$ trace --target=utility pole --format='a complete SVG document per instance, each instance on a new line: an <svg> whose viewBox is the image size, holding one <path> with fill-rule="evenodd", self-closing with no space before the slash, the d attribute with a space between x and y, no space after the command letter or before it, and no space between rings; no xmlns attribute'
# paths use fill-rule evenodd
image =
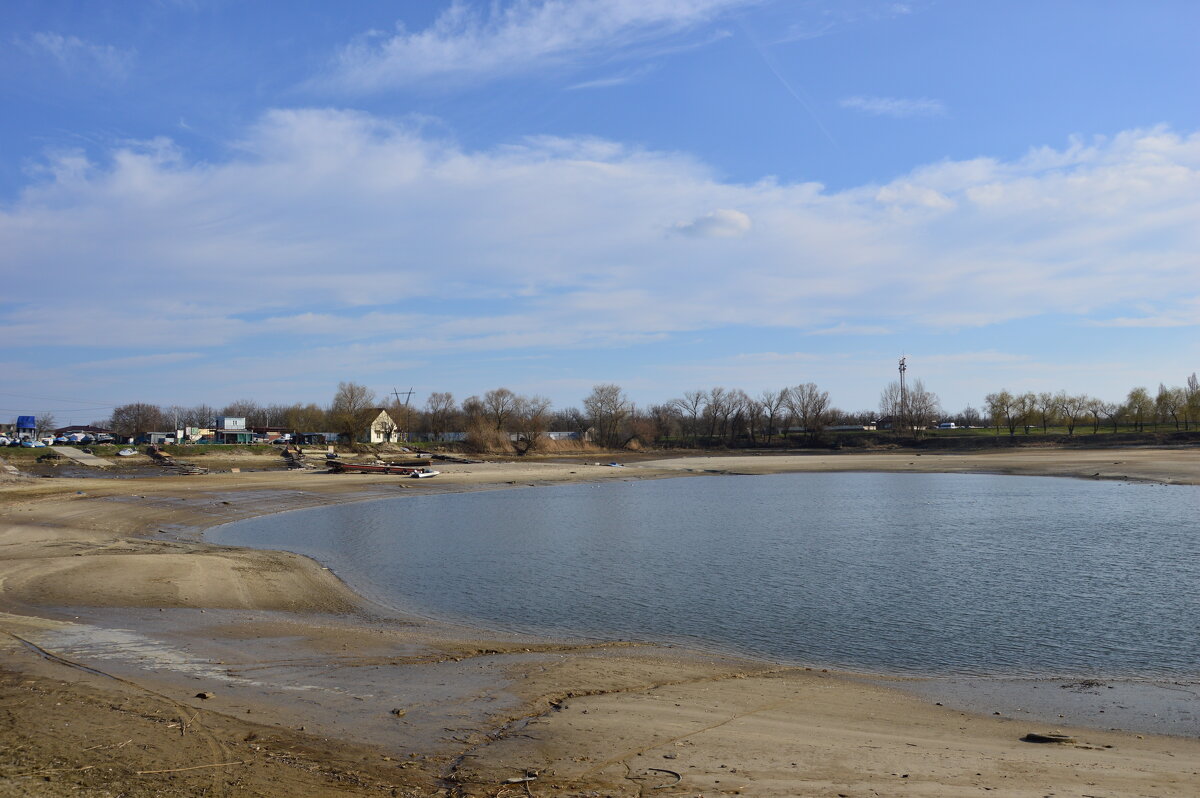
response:
<svg viewBox="0 0 1200 798"><path fill-rule="evenodd" d="M405 397L404 406L408 408L411 397L414 393L414 389L410 387L409 391L402 393ZM398 405L400 402L401 391L400 393L394 387L393 392Z"/></svg>
<svg viewBox="0 0 1200 798"><path fill-rule="evenodd" d="M407 422L409 414L409 404L414 391L412 386L408 391L402 393L405 397L404 401L405 415L404 421ZM393 393L396 403L399 404L401 393L394 386ZM407 430L402 430L398 436L398 440L407 441Z"/></svg>
<svg viewBox="0 0 1200 798"><path fill-rule="evenodd" d="M906 364L906 356L902 356L899 360L900 407L901 426L907 424L909 415L908 410L908 404L905 380Z"/></svg>

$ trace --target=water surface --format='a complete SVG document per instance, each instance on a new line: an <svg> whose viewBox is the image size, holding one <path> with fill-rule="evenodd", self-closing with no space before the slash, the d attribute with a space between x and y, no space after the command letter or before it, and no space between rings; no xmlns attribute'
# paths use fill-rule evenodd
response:
<svg viewBox="0 0 1200 798"><path fill-rule="evenodd" d="M1029 477L938 474L836 474L668 479L419 496L320 508L238 522L212 531L217 542L301 552L329 564L356 588L399 609L506 630L659 640L750 653L788 662L900 674L1085 675L1092 677L1194 677L1200 648L1200 488Z"/></svg>

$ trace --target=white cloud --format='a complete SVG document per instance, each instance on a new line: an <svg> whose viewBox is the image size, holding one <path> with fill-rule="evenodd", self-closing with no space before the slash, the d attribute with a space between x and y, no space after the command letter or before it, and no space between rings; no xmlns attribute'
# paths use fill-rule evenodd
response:
<svg viewBox="0 0 1200 798"><path fill-rule="evenodd" d="M53 32L37 32L19 42L27 51L51 56L63 69L75 74L88 75L98 73L110 79L123 79L129 75L136 53L132 50L91 43L74 36L66 36Z"/></svg>
<svg viewBox="0 0 1200 798"><path fill-rule="evenodd" d="M687 222L677 222L673 228L678 232L687 236L701 238L730 238L743 236L749 231L752 225L751 220L746 214L736 210L728 209L718 209Z"/></svg>
<svg viewBox="0 0 1200 798"><path fill-rule="evenodd" d="M493 150L469 152L402 124L355 112L314 109L269 112L221 162L194 162L166 141L124 146L97 164L71 154L41 170L37 181L0 211L0 280L12 287L23 274L39 274L39 293L9 291L0 314L0 338L9 350L61 346L125 348L141 354L207 351L277 340L279 346L355 350L354 362L412 358L411 353L630 346L686 332L741 326L843 334L970 327L1047 314L1125 318L1142 302L1162 318L1192 319L1200 292L1200 135L1181 136L1164 129L1142 130L1019 159L938 163L880 184L833 192L814 184L725 183L691 158L594 140L537 139ZM40 286L53 286L60 312L47 325ZM112 314L134 302L138 313Z"/></svg>
<svg viewBox="0 0 1200 798"><path fill-rule="evenodd" d="M729 9L759 0L516 0L505 5L493 4L486 13L456 0L426 30L409 31L401 25L393 36L373 30L345 47L337 54L323 83L331 87L360 92L370 92L443 80L484 80L527 71L551 63L565 63L634 46L664 41L703 25Z"/></svg>
<svg viewBox="0 0 1200 798"><path fill-rule="evenodd" d="M944 104L940 100L925 98L916 99L866 96L850 96L839 101L840 106L872 115L899 118L944 116L946 112Z"/></svg>

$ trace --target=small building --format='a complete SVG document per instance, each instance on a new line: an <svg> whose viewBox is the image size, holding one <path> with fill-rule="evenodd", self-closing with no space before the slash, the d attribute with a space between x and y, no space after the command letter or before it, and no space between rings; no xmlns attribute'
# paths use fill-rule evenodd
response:
<svg viewBox="0 0 1200 798"><path fill-rule="evenodd" d="M371 408L362 411L362 420L368 422L365 426L365 432L359 436L358 442L374 444L390 443L400 439L398 426L384 408Z"/></svg>
<svg viewBox="0 0 1200 798"><path fill-rule="evenodd" d="M295 434L294 440L300 445L330 445L337 444L339 440L339 434L335 432L304 432Z"/></svg>
<svg viewBox="0 0 1200 798"><path fill-rule="evenodd" d="M217 417L216 422L217 428L213 432L212 437L215 443L222 444L249 444L253 442L254 435L246 426L246 419L242 417Z"/></svg>
<svg viewBox="0 0 1200 798"><path fill-rule="evenodd" d="M33 438L36 434L36 417L31 415L18 416L16 421L14 433L19 437L26 437Z"/></svg>
<svg viewBox="0 0 1200 798"><path fill-rule="evenodd" d="M294 430L290 428L265 426L267 427L255 427L250 429L259 439L264 439L268 442L272 442L278 439L283 439L290 440L293 436Z"/></svg>
<svg viewBox="0 0 1200 798"><path fill-rule="evenodd" d="M545 437L551 440L563 440L592 441L594 438L594 428L589 428L585 431L549 431L545 433Z"/></svg>

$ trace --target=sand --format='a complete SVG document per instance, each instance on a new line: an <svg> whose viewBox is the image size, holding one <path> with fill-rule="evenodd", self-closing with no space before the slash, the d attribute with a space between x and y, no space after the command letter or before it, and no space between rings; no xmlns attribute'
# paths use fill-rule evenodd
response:
<svg viewBox="0 0 1200 798"><path fill-rule="evenodd" d="M0 484L0 795L339 795L584 796L588 795L917 796L1192 796L1200 794L1200 740L1070 727L1071 744L1032 744L1019 739L1028 732L1057 730L1024 718L967 714L863 678L654 646L590 640L541 640L494 634L399 615L358 596L321 565L298 555L215 546L202 542L203 529L240 518L325 504L430 492L521 488L561 482L659 478L690 474L842 470L1012 473L1200 484L1200 449L1040 450L1023 449L979 454L798 454L641 459L622 469L570 461L446 465L437 480L298 472L254 472L143 479L22 479L3 472Z"/></svg>

